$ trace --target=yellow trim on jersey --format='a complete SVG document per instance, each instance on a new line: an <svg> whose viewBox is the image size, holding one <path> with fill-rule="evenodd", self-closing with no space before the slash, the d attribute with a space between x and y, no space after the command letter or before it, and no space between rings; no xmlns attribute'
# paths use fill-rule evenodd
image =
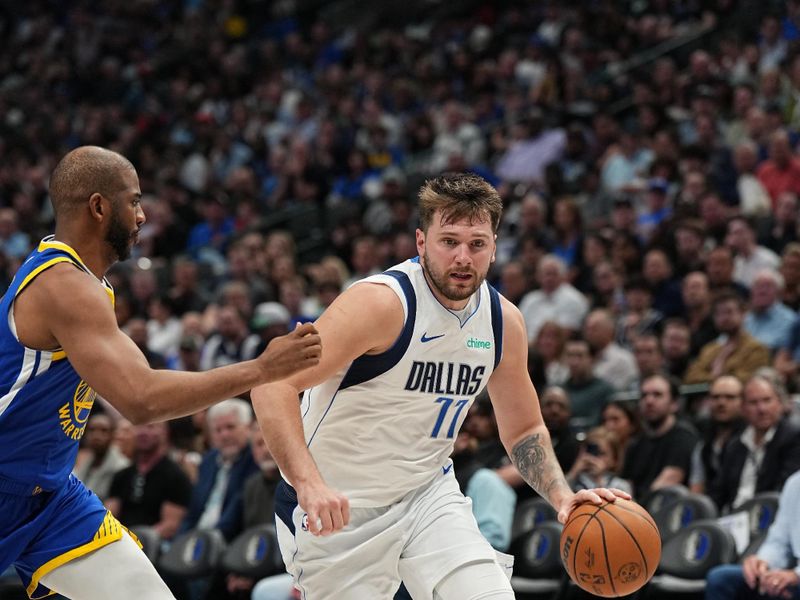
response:
<svg viewBox="0 0 800 600"><path fill-rule="evenodd" d="M113 542L120 540L124 531L129 531L108 511L103 521L91 541L86 544L77 547L52 559L38 568L33 574L29 585L26 591L29 597L33 600L48 597L52 592L35 598L33 595L37 588L42 577L70 561L90 553ZM141 546L138 540L134 538L137 543Z"/></svg>
<svg viewBox="0 0 800 600"><path fill-rule="evenodd" d="M48 241L42 240L38 247L38 251L42 252L47 249L57 249L65 252L74 258L81 265L88 270L88 269L74 249L70 246L62 242L56 241Z"/></svg>
<svg viewBox="0 0 800 600"><path fill-rule="evenodd" d="M58 263L66 262L72 264L72 261L66 257L61 256L53 258L37 267L25 277L19 286L15 294L15 297L19 295L28 284L43 271L53 266Z"/></svg>
<svg viewBox="0 0 800 600"><path fill-rule="evenodd" d="M67 253L72 257L89 273L91 273L91 271L85 264L75 250L70 246L62 242L56 241L50 241L42 240L38 247L38 251L41 252L47 249L57 249ZM109 296L112 303L112 306L115 305L115 297L113 288L104 281L101 281L105 290ZM58 360L55 357L54 360Z"/></svg>
<svg viewBox="0 0 800 600"><path fill-rule="evenodd" d="M63 350L56 350L58 351L53 351L52 354L51 361L55 361L62 360L66 358L66 352Z"/></svg>

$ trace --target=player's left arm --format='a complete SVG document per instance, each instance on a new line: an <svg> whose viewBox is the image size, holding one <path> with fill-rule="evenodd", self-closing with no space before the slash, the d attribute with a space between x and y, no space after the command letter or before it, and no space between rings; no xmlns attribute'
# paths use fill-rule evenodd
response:
<svg viewBox="0 0 800 600"><path fill-rule="evenodd" d="M559 520L563 523L573 508L579 504L586 502L599 504L604 500L613 501L617 495L629 499L629 495L622 492L601 488L573 493L553 452L551 440L542 418L537 394L527 371L527 336L522 315L514 305L502 297L503 321L503 345L501 361L489 380L488 389L494 408L500 437L510 457L523 479L559 512Z"/></svg>

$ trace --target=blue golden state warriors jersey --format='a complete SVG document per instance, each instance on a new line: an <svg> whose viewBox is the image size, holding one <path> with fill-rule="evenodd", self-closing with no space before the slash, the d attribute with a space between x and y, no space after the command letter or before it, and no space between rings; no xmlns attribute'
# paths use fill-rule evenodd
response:
<svg viewBox="0 0 800 600"><path fill-rule="evenodd" d="M388 506L428 482L438 473L446 473L455 438L476 396L484 389L502 354L502 313L500 295L484 281L463 310L457 313L448 309L439 302L429 287L417 258L395 266L385 272L361 281L386 285L397 294L403 306L405 317L403 330L393 346L382 354L362 355L325 382L305 392L301 408L307 445L325 481L346 495L354 507Z"/></svg>
<svg viewBox="0 0 800 600"><path fill-rule="evenodd" d="M80 439L83 434L96 394L81 378L72 366L63 350L44 351L26 347L17 339L13 308L15 298L42 272L58 263L69 263L91 275L86 284L103 285L113 302L113 290L106 280L97 281L72 248L49 237L42 241L21 266L0 302L0 448L0 483L27 485L34 489L52 490L65 483L74 465Z"/></svg>

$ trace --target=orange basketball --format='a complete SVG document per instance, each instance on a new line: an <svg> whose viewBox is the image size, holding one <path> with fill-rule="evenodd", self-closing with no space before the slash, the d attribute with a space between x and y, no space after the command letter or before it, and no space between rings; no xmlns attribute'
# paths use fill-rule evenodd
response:
<svg viewBox="0 0 800 600"><path fill-rule="evenodd" d="M615 502L598 505L582 504L572 512L562 531L560 541L561 559L571 579L581 588L595 595L605 597L617 597L630 594L642 587L654 574L661 556L661 538L657 527L651 516L637 503L618 498Z"/></svg>

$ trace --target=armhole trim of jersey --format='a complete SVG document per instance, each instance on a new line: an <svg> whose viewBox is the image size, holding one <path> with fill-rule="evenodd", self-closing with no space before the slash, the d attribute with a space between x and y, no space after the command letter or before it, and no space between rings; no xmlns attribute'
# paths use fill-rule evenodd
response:
<svg viewBox="0 0 800 600"><path fill-rule="evenodd" d="M339 386L340 390L359 384L374 378L390 370L400 361L408 348L414 331L417 305L415 292L407 274L396 270L389 270L383 274L393 277L399 284L405 296L407 312L407 317L402 331L393 346L383 353L374 355L363 355L354 360Z"/></svg>
<svg viewBox="0 0 800 600"><path fill-rule="evenodd" d="M503 325L502 306L499 293L493 287L489 285L491 313L491 319L494 336L495 352L494 368L497 368L502 357L503 331Z"/></svg>

